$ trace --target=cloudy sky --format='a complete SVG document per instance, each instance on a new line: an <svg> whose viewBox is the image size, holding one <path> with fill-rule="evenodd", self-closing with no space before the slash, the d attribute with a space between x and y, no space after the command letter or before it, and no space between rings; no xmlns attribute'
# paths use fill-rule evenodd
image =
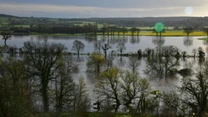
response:
<svg viewBox="0 0 208 117"><path fill-rule="evenodd" d="M208 16L208 0L0 0L0 14L6 14L20 16L48 17L59 18L78 18L99 17L150 17L173 16Z"/></svg>

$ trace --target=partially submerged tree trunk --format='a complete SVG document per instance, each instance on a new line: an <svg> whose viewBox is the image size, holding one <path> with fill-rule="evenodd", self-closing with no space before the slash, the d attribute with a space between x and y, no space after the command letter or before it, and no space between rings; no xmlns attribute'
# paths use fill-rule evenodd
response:
<svg viewBox="0 0 208 117"><path fill-rule="evenodd" d="M30 68L30 73L40 81L40 91L42 99L43 107L44 111L47 112L49 111L49 98L48 89L49 91L48 85L51 80L53 76L55 71L57 70L59 66L57 63L62 57L61 58L63 50L64 52L65 46L61 44L56 44L54 43L50 44L46 42L42 43L28 41L24 43L24 47L23 48L26 53L27 51L27 54L25 54L24 60L26 64Z"/></svg>
<svg viewBox="0 0 208 117"><path fill-rule="evenodd" d="M4 41L4 43L7 48L6 40L7 41L11 36L11 32L8 31L4 32L6 31L2 32L1 31L1 35L4 37L2 38Z"/></svg>

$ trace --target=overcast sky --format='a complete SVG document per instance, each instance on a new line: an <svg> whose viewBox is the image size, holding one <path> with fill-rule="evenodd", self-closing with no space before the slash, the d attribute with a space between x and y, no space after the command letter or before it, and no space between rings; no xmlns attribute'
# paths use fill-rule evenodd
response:
<svg viewBox="0 0 208 117"><path fill-rule="evenodd" d="M208 16L208 0L0 0L0 14L6 14L20 16L48 17L61 18L78 18L99 17L150 17L173 16Z"/></svg>

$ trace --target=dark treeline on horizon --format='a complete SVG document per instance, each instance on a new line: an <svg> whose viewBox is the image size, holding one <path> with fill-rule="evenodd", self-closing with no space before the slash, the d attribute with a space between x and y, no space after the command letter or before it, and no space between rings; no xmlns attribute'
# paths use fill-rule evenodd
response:
<svg viewBox="0 0 208 117"><path fill-rule="evenodd" d="M113 24L123 26L127 26L131 27L134 26L138 26L151 27L155 25L155 23L159 22L163 22L167 26L186 26L190 24L193 25L204 26L208 26L208 17L183 17L185 16L177 17L179 16L173 17L175 16L169 17L119 17L97 18L98 17L92 18L50 18L44 17L46 18L32 16L30 17L22 17L12 16L8 15L0 14L0 17L13 18L22 19L26 20L22 22L28 23L27 22L31 21L31 19L35 19L37 21L34 23L45 24L56 24L54 21L55 20L59 20L60 22L56 23L59 24L63 24L68 22L66 21L73 21L79 23L80 23L83 21L90 21L99 23L103 24L104 23ZM15 23L17 23L17 24L21 22L22 23L21 21Z"/></svg>
<svg viewBox="0 0 208 117"><path fill-rule="evenodd" d="M201 30L206 26L208 26L208 17L156 17L134 18L73 18L69 19L65 18L48 18L26 17L18 17L6 15L0 15L0 17L5 18L7 19L7 23L0 18L1 30L5 30L8 29L17 33L25 33L29 32L42 33L64 33L68 34L83 33L89 33L102 32L107 30L119 32L120 30L122 33L122 28L141 27L146 27L146 29L141 29L144 31L152 31L152 30L154 26L157 22L161 22L165 25L167 30L183 30L183 28L187 27L191 27L195 30ZM168 27L173 27L173 29L168 29ZM24 25L29 25L25 28Z"/></svg>

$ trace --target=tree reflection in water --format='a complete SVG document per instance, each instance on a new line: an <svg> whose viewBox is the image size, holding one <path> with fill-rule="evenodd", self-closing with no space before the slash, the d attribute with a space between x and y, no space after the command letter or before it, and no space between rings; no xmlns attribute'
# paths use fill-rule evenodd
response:
<svg viewBox="0 0 208 117"><path fill-rule="evenodd" d="M155 37L152 39L153 44L154 44L158 47L162 47L164 45L165 41L166 40L162 37L157 37L159 36Z"/></svg>
<svg viewBox="0 0 208 117"><path fill-rule="evenodd" d="M94 50L95 50L99 52L101 52L102 46L102 42L103 44L102 40L98 39L94 42Z"/></svg>
<svg viewBox="0 0 208 117"><path fill-rule="evenodd" d="M140 37L137 36L136 41L136 43L140 43Z"/></svg>
<svg viewBox="0 0 208 117"><path fill-rule="evenodd" d="M130 39L130 43L133 44L141 42L140 41L140 37L136 36L138 37L135 36L131 36Z"/></svg>
<svg viewBox="0 0 208 117"><path fill-rule="evenodd" d="M120 37L111 37L109 41L110 44L116 44L118 41L119 43Z"/></svg>
<svg viewBox="0 0 208 117"><path fill-rule="evenodd" d="M208 45L208 40L204 40L203 43L204 45Z"/></svg>
<svg viewBox="0 0 208 117"><path fill-rule="evenodd" d="M136 37L132 36L131 35L130 42L131 44L135 44L137 41Z"/></svg>
<svg viewBox="0 0 208 117"><path fill-rule="evenodd" d="M92 42L97 39L97 36L85 36L85 40L88 42Z"/></svg>
<svg viewBox="0 0 208 117"><path fill-rule="evenodd" d="M72 59L72 61L81 62L85 61L84 60L84 56L73 56Z"/></svg>
<svg viewBox="0 0 208 117"><path fill-rule="evenodd" d="M184 44L185 46L189 46L193 45L193 38L188 36L186 37L184 37Z"/></svg>
<svg viewBox="0 0 208 117"><path fill-rule="evenodd" d="M206 52L208 55L208 47L206 47Z"/></svg>
<svg viewBox="0 0 208 117"><path fill-rule="evenodd" d="M116 62L116 66L117 64L119 68L124 67L125 67L126 63L126 57L119 57L115 59L117 59ZM118 59L119 59L119 60L118 61Z"/></svg>

